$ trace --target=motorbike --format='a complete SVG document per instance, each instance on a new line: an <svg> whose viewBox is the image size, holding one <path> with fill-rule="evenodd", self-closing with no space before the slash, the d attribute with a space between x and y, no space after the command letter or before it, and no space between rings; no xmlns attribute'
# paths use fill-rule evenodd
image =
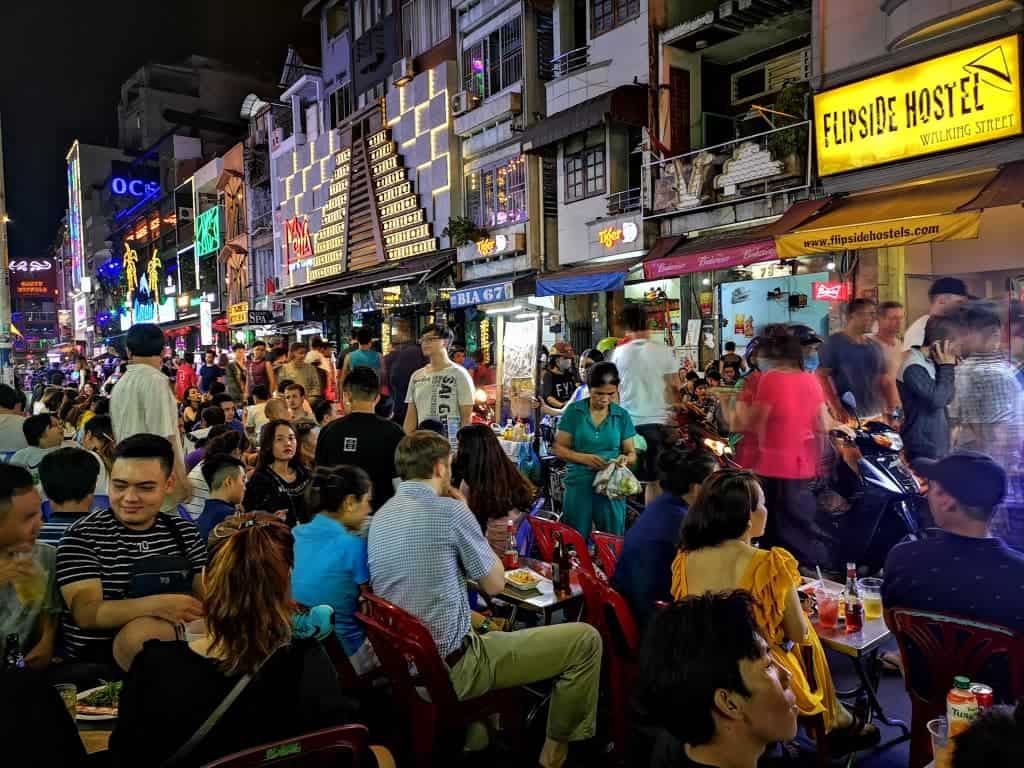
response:
<svg viewBox="0 0 1024 768"><path fill-rule="evenodd" d="M862 574L877 573L883 566L890 549L902 540L920 538L927 525L928 509L921 485L902 458L903 443L900 435L886 423L875 421L860 422L859 418L855 427L831 429L829 435L838 460L831 488L847 502L845 512L832 517L833 550L835 554L830 569L842 573L847 562L855 562ZM851 413L856 413L856 400L848 393L841 398Z"/></svg>

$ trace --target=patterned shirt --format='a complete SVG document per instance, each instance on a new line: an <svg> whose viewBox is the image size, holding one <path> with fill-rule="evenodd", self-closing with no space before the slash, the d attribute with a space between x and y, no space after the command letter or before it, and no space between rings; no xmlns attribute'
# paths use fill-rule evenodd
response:
<svg viewBox="0 0 1024 768"><path fill-rule="evenodd" d="M407 481L400 485L395 495L374 515L369 531L368 554L371 587L376 594L415 616L429 628L442 658L454 652L471 630L470 613L466 591L466 579L479 580L490 572L497 560L472 513L464 503L437 495L423 482Z"/></svg>

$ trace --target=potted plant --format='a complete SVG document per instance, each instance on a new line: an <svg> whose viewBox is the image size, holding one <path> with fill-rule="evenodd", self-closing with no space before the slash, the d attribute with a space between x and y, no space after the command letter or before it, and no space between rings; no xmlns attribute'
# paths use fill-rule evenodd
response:
<svg viewBox="0 0 1024 768"><path fill-rule="evenodd" d="M452 246L457 248L474 242L488 235L487 231L479 226L468 217L454 216L449 219L448 224L442 232L442 236L450 238Z"/></svg>
<svg viewBox="0 0 1024 768"><path fill-rule="evenodd" d="M773 158L784 163L784 175L789 176L803 176L807 159L808 137L808 126L802 125L794 129L775 132L768 137L767 146ZM809 90L806 81L793 81L786 84L779 93L772 108L775 112L784 114L775 116L780 128L806 121L806 101Z"/></svg>

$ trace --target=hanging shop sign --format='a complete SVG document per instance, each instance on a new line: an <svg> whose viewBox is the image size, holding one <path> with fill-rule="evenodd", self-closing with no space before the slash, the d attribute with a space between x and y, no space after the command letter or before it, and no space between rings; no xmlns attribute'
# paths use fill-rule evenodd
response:
<svg viewBox="0 0 1024 768"><path fill-rule="evenodd" d="M11 288L12 294L17 297L32 298L52 298L58 292L56 286L56 273L51 260L45 259L14 260L9 264Z"/></svg>
<svg viewBox="0 0 1024 768"><path fill-rule="evenodd" d="M848 283L842 282L818 282L816 281L812 283L812 300L831 302L845 302L850 300L850 287Z"/></svg>
<svg viewBox="0 0 1024 768"><path fill-rule="evenodd" d="M84 336L88 320L88 299L84 296L78 296L74 302L74 324L76 337Z"/></svg>
<svg viewBox="0 0 1024 768"><path fill-rule="evenodd" d="M266 310L248 310L248 325L272 325L275 321L273 312Z"/></svg>
<svg viewBox="0 0 1024 768"><path fill-rule="evenodd" d="M220 206L215 206L199 214L195 221L195 256L200 257L219 251L221 244L220 217Z"/></svg>
<svg viewBox="0 0 1024 768"><path fill-rule="evenodd" d="M248 324L249 320L249 306L248 302L240 302L229 306L228 311L228 322L229 326L239 326Z"/></svg>
<svg viewBox="0 0 1024 768"><path fill-rule="evenodd" d="M979 234L981 212L975 211L956 213L927 215L897 220L870 222L854 225L801 230L775 237L775 245L779 258L791 258L807 254L826 253L849 249L893 247L927 242L978 238Z"/></svg>
<svg viewBox="0 0 1024 768"><path fill-rule="evenodd" d="M780 257L776 250L776 245L771 239L710 250L698 253L670 256L650 261L644 263L644 273L647 280L663 279L701 271L711 271L775 260Z"/></svg>
<svg viewBox="0 0 1024 768"><path fill-rule="evenodd" d="M212 307L209 301L203 300L200 303L200 344L205 347L212 345L214 340L213 334Z"/></svg>
<svg viewBox="0 0 1024 768"><path fill-rule="evenodd" d="M513 283L509 281L501 283L473 288L469 288L453 291L450 295L449 299L451 307L455 309L481 304L485 304L508 301L514 297Z"/></svg>
<svg viewBox="0 0 1024 768"><path fill-rule="evenodd" d="M824 176L1007 138L1021 134L1021 99L1019 39L1015 34L814 95L815 130L819 174Z"/></svg>

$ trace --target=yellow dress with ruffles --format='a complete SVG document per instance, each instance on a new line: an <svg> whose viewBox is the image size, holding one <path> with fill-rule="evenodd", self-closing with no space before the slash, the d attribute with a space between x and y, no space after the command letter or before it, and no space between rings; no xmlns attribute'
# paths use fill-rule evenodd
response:
<svg viewBox="0 0 1024 768"><path fill-rule="evenodd" d="M768 644L774 662L789 672L798 708L802 716L823 715L826 730L831 730L835 722L837 703L832 678L820 640L813 628L809 628L806 638L789 651L784 650L783 616L788 590L801 584L796 559L787 550L777 547L770 550L756 550L745 574L736 588L749 592L753 599L753 609L756 622ZM686 553L681 551L676 556L672 566L672 596L678 600L690 594L686 580ZM800 645L810 647L813 668L813 678L818 685L812 689L800 650Z"/></svg>

